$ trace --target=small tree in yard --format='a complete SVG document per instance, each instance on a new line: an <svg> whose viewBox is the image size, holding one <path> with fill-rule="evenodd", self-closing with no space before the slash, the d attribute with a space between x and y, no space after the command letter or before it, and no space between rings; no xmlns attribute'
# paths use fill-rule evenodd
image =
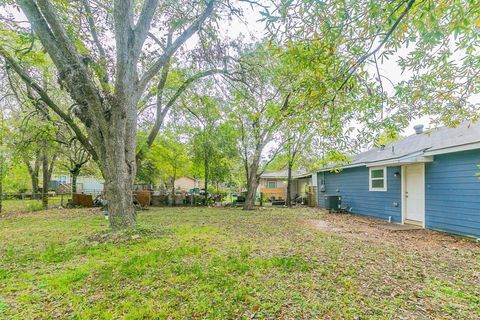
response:
<svg viewBox="0 0 480 320"><path fill-rule="evenodd" d="M292 172L294 169L302 159L309 152L310 148L311 139L314 132L311 127L311 122L301 122L299 127L292 124L288 125L284 128L285 140L284 147L287 165L287 186L286 205L290 208L292 205L292 197L291 193L292 187Z"/></svg>
<svg viewBox="0 0 480 320"><path fill-rule="evenodd" d="M69 127L64 125L59 130L57 137L57 142L61 145L62 149L60 150L61 154L60 165L67 169L69 171L71 178L71 192L76 194L77 190L77 179L80 174L82 169L91 159L90 155L74 134Z"/></svg>
<svg viewBox="0 0 480 320"><path fill-rule="evenodd" d="M3 184L6 171L6 153L7 155L6 149L4 143L4 137L6 133L7 129L6 125L5 124L5 118L3 104L2 105L0 101L0 213L2 212L3 204Z"/></svg>
<svg viewBox="0 0 480 320"><path fill-rule="evenodd" d="M162 137L158 137L150 152L152 161L153 159L157 164L163 181L168 181L170 184L172 201L172 205L175 205L175 181L180 177L184 176L190 172L191 168L191 163L188 154L187 144L180 142L177 133L166 131Z"/></svg>
<svg viewBox="0 0 480 320"><path fill-rule="evenodd" d="M192 156L193 168L195 175L204 179L205 203L207 203L208 197L209 184L216 184L218 192L218 184L226 181L229 177L232 163L236 155L234 132L230 122L224 119L226 115L221 109L222 102L215 97L195 94L191 96L183 105L191 116L187 120L188 132L190 135L190 147Z"/></svg>
<svg viewBox="0 0 480 320"><path fill-rule="evenodd" d="M268 164L273 161L280 148L276 148L271 152L265 154L265 147L277 138L278 129L283 118L287 115L291 93L276 84L274 70L277 57L266 45L262 45L245 51L241 67L245 70L243 82L237 87L233 87L233 101L231 105L230 116L234 123L239 136L238 141L238 149L242 159L247 183L247 194L243 210L250 210L254 208L257 189L260 177Z"/></svg>

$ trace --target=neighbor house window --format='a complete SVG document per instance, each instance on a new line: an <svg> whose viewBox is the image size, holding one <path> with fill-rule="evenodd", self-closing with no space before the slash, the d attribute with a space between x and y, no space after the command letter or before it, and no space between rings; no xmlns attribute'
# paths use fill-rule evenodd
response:
<svg viewBox="0 0 480 320"><path fill-rule="evenodd" d="M267 188L270 189L277 188L277 182L275 181L268 181L267 184Z"/></svg>
<svg viewBox="0 0 480 320"><path fill-rule="evenodd" d="M387 191L387 183L386 174L387 172L386 167L378 167L374 168L370 168L369 173L369 190L372 191Z"/></svg>

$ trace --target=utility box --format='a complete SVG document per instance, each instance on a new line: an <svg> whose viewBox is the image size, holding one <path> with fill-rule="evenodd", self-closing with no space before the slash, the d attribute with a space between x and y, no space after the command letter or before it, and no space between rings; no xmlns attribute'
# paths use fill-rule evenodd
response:
<svg viewBox="0 0 480 320"><path fill-rule="evenodd" d="M337 195L324 195L325 210L326 209L330 211L336 211L341 209L341 196Z"/></svg>

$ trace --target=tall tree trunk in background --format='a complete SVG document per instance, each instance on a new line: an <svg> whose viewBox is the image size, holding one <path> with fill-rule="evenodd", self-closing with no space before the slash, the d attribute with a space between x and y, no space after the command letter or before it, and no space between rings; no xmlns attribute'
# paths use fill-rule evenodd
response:
<svg viewBox="0 0 480 320"><path fill-rule="evenodd" d="M71 174L71 182L72 180L71 185L72 183L71 188L71 192L73 193L77 193L77 178L79 174L75 172Z"/></svg>
<svg viewBox="0 0 480 320"><path fill-rule="evenodd" d="M204 168L205 178L204 185L205 197L204 202L205 200L205 205L208 206L208 189L209 171L209 166L208 157L207 153L205 153L204 158Z"/></svg>
<svg viewBox="0 0 480 320"><path fill-rule="evenodd" d="M43 209L48 209L48 197L49 175L49 167L47 151L47 144L44 140L42 147L42 173L43 177L42 194L42 205Z"/></svg>
<svg viewBox="0 0 480 320"><path fill-rule="evenodd" d="M3 205L3 169L4 168L0 167L0 213L2 213ZM3 161L0 160L1 161L0 166L3 166Z"/></svg>
<svg viewBox="0 0 480 320"><path fill-rule="evenodd" d="M3 205L3 185L4 173L5 157L2 150L2 152L0 152L0 213L2 213ZM3 149L4 136L3 132L4 128L4 122L3 107L0 111L0 149Z"/></svg>
<svg viewBox="0 0 480 320"><path fill-rule="evenodd" d="M71 177L71 191L72 193L76 193L77 191L77 179L80 173L82 165L77 163L77 164L74 165L72 169L70 169Z"/></svg>
<svg viewBox="0 0 480 320"><path fill-rule="evenodd" d="M259 156L255 156L249 168L247 184L247 194L244 205L243 210L250 210L254 209L255 205L256 195L259 182L258 172L259 164L260 159Z"/></svg>
<svg viewBox="0 0 480 320"><path fill-rule="evenodd" d="M286 206L288 207L292 207L291 187L292 181L292 165L289 161L287 171L287 189L286 202Z"/></svg>
<svg viewBox="0 0 480 320"><path fill-rule="evenodd" d="M172 206L175 206L176 205L175 200L176 200L175 197L175 188L176 172L176 167L174 167L174 169L172 179Z"/></svg>
<svg viewBox="0 0 480 320"><path fill-rule="evenodd" d="M31 175L32 193L33 197L36 198L38 197L39 193L39 171L38 169Z"/></svg>
<svg viewBox="0 0 480 320"><path fill-rule="evenodd" d="M39 149L35 154L35 157L33 165L31 164L30 159L26 158L24 159L24 163L25 163L28 169L29 174L31 181L32 193L32 197L36 199L39 194L39 175L41 160L41 153Z"/></svg>

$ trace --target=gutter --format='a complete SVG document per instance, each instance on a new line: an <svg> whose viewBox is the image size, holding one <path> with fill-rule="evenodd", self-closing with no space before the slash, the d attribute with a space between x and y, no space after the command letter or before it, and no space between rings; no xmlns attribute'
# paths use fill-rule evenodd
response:
<svg viewBox="0 0 480 320"><path fill-rule="evenodd" d="M458 152L471 150L480 149L480 142L472 142L474 143L469 143L465 144L446 147L433 149L425 153L425 156L430 156L442 154Z"/></svg>

